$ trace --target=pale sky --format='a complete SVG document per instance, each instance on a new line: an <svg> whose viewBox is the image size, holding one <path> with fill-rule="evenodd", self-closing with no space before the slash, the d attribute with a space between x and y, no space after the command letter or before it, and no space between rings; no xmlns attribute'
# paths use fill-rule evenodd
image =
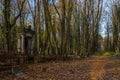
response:
<svg viewBox="0 0 120 80"><path fill-rule="evenodd" d="M111 0L103 0L103 12L102 17L101 24L100 28L101 26L100 32L103 37L105 37L106 33L105 35L106 31L105 27L106 28L107 27L107 23L108 21L111 25L111 19L110 21L111 14L111 10L112 4Z"/></svg>

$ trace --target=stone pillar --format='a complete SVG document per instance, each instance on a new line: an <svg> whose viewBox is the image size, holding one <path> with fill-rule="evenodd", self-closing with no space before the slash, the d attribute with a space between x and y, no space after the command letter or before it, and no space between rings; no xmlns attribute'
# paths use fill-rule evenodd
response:
<svg viewBox="0 0 120 80"><path fill-rule="evenodd" d="M18 50L16 51L21 52L22 52L22 46L23 48L22 43L23 37L22 39L22 34L20 32L18 39L18 45L17 46Z"/></svg>
<svg viewBox="0 0 120 80"><path fill-rule="evenodd" d="M23 53L24 51L24 34L23 33L19 33L18 42L18 52ZM22 58L20 58L18 59L20 64L23 64L24 63L24 59Z"/></svg>
<svg viewBox="0 0 120 80"><path fill-rule="evenodd" d="M18 42L18 52L21 52L21 46L20 42L21 42L20 36L19 35Z"/></svg>
<svg viewBox="0 0 120 80"><path fill-rule="evenodd" d="M27 44L28 42L27 47L27 53L31 52L30 51L29 46L30 48L29 39L27 37Z"/></svg>
<svg viewBox="0 0 120 80"><path fill-rule="evenodd" d="M25 51L24 48L24 35L21 35L21 52L23 53Z"/></svg>
<svg viewBox="0 0 120 80"><path fill-rule="evenodd" d="M34 38L32 38L31 43L31 54L33 54L33 50L34 44Z"/></svg>

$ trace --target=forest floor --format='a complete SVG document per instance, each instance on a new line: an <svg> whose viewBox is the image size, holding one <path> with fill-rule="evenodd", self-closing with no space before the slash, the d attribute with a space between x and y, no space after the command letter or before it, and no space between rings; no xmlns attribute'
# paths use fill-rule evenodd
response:
<svg viewBox="0 0 120 80"><path fill-rule="evenodd" d="M25 67L22 67L21 71L24 73L20 76L4 75L0 79L1 80L120 80L120 59L104 57L105 56L91 56L91 57L81 60L76 59L65 61L51 61L42 63L34 64L30 64Z"/></svg>

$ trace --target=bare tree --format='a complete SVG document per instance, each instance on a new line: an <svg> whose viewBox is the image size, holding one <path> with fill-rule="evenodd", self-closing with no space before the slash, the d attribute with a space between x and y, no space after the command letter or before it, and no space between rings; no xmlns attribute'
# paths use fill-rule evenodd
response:
<svg viewBox="0 0 120 80"><path fill-rule="evenodd" d="M17 20L20 16L23 10L24 2L25 4L26 0L22 0L20 6L21 4L21 7L19 12L11 21L11 0L4 0L4 17L6 30L6 42L7 40L6 44L7 42L7 47L8 51L11 50L11 39L10 41L11 37L11 29L15 24Z"/></svg>

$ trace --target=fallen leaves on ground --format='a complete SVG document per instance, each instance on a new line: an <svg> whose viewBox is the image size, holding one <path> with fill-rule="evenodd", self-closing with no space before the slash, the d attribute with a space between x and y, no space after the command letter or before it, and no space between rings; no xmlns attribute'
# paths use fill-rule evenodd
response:
<svg viewBox="0 0 120 80"><path fill-rule="evenodd" d="M14 76L7 74L9 75L2 75L1 73L2 77L0 77L0 80L120 80L120 60L110 59L106 57L100 56L92 56L92 57L82 60L73 60L75 59L68 61L53 61L42 63L27 65L26 67L22 67L21 70L24 74L23 77Z"/></svg>

